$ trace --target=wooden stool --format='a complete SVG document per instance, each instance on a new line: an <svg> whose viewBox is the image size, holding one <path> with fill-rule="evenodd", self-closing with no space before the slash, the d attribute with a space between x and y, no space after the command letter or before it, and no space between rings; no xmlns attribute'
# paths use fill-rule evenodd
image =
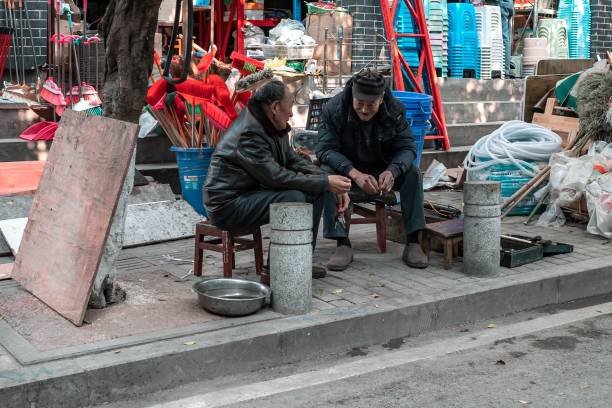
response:
<svg viewBox="0 0 612 408"><path fill-rule="evenodd" d="M235 266L235 253L253 249L255 254L255 267L257 275L262 276L263 266L263 254L262 237L260 227L253 231L242 232L222 230L206 222L196 223L194 266L194 276L202 276L203 249L205 249L223 254L223 274L225 278L231 278L233 269ZM246 235L252 235L253 239L242 238Z"/></svg>
<svg viewBox="0 0 612 408"><path fill-rule="evenodd" d="M426 255L429 255L431 248L431 243L433 239L441 241L444 255L444 269L452 269L453 257L458 255L458 245L463 239L463 219L452 219L449 220L428 224L423 232L423 249Z"/></svg>
<svg viewBox="0 0 612 408"><path fill-rule="evenodd" d="M377 245L380 252L385 254L386 250L386 232L387 220L386 205L391 206L397 204L395 194L392 192L381 195L367 195L365 192L352 190L349 194L351 202L345 218L348 228L352 224L358 225L361 224L376 224ZM353 218L352 213L356 214L364 218ZM362 204L374 205L374 209Z"/></svg>

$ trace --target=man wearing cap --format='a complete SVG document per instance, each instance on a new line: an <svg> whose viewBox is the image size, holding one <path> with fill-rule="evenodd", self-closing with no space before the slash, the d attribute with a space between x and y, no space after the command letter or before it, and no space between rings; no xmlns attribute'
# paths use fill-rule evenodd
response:
<svg viewBox="0 0 612 408"><path fill-rule="evenodd" d="M392 96L383 76L376 71L366 70L355 75L346 85L343 91L329 100L323 108L316 154L324 170L348 177L353 180L353 188L374 196L393 191L399 191L401 207L406 236L406 243L402 258L409 267L424 268L428 266L428 260L419 243L419 233L425 226L422 182L420 172L413 164L417 152L402 103ZM329 270L345 270L353 260L353 252L345 224L337 221L338 214L333 196L325 204L324 225L324 237L337 240L337 249L327 264Z"/></svg>

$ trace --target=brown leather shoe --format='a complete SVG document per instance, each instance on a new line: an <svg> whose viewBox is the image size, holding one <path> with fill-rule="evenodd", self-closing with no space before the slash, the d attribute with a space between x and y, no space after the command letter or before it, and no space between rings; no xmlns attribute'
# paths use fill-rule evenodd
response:
<svg viewBox="0 0 612 408"><path fill-rule="evenodd" d="M353 249L348 246L343 245L336 248L335 252L330 258L327 265L327 269L334 271L342 271L346 269L350 264L353 260Z"/></svg>
<svg viewBox="0 0 612 408"><path fill-rule="evenodd" d="M314 279L318 279L325 278L327 273L327 271L325 267L321 265L317 264L313 264L312 267L312 278Z"/></svg>
<svg viewBox="0 0 612 408"><path fill-rule="evenodd" d="M428 258L423 251L419 243L410 243L405 246L403 253L402 258L405 264L412 268L424 269L428 267Z"/></svg>

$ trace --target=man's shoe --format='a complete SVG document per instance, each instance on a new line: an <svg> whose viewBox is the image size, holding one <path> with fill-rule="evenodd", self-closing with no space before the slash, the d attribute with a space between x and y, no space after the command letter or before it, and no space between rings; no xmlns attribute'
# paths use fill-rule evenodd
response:
<svg viewBox="0 0 612 408"><path fill-rule="evenodd" d="M327 273L327 271L325 267L321 265L316 264L312 264L312 278L314 279L318 279L325 278Z"/></svg>
<svg viewBox="0 0 612 408"><path fill-rule="evenodd" d="M335 252L331 257L327 265L327 269L334 271L342 271L346 269L350 264L353 260L353 250L350 246L342 245L337 248Z"/></svg>
<svg viewBox="0 0 612 408"><path fill-rule="evenodd" d="M410 243L405 246L403 253L402 258L405 264L412 268L424 269L428 267L428 258L423 251L419 243Z"/></svg>

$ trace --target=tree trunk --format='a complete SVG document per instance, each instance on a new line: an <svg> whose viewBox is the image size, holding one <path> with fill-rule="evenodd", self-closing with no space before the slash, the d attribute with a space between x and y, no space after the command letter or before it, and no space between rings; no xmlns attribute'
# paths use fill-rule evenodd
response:
<svg viewBox="0 0 612 408"><path fill-rule="evenodd" d="M106 48L106 65L102 97L104 104L105 116L121 120L137 123L145 102L148 80L153 65L154 35L156 31L159 10L162 0L111 0L109 4L102 22L102 33Z"/></svg>
<svg viewBox="0 0 612 408"><path fill-rule="evenodd" d="M106 62L104 82L102 93L105 116L119 120L137 123L143 107L153 62L154 36L156 29L159 8L162 0L111 0L106 11L102 24L102 31L106 52ZM134 157L132 157L107 240L90 296L89 305L95 308L103 308L110 304L124 300L127 294L115 281L116 270L115 264L123 245L125 219L127 208L127 200L133 186L135 163Z"/></svg>

